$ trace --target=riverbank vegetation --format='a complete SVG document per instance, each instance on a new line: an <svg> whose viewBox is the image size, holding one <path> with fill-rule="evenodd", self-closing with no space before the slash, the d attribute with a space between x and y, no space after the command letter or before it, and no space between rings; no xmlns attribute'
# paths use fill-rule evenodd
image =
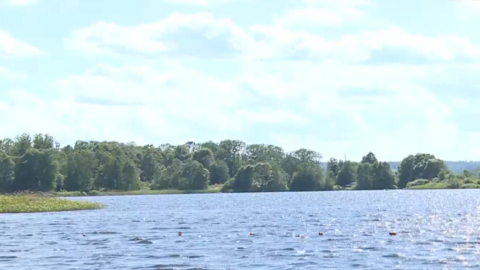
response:
<svg viewBox="0 0 480 270"><path fill-rule="evenodd" d="M50 193L51 195L59 197L71 197L94 196L113 196L136 195L156 195L179 194L189 194L193 193L197 194L210 193L220 193L221 191L222 185L210 185L207 189L197 190L187 190L169 189L153 190L147 187L136 190L123 191L119 190L107 190L75 191L55 191Z"/></svg>
<svg viewBox="0 0 480 270"><path fill-rule="evenodd" d="M25 190L51 192L59 196L82 195L162 194L202 192L263 192L286 191L308 191L354 189L365 190L407 188L477 188L480 184L478 177L474 177L467 171L459 175L450 171L445 162L429 154L417 154L406 157L398 165L397 171L393 171L387 162L379 161L373 153L367 153L360 162L355 161L330 159L325 162L321 153L306 148L286 153L280 146L257 144L248 145L239 140L225 140L218 143L212 141L201 143L190 142L180 145L138 145L131 143L88 141L78 141L73 145L62 146L47 134L37 134L32 137L28 134L22 134L13 139L6 138L0 141L0 192L13 192Z"/></svg>
<svg viewBox="0 0 480 270"><path fill-rule="evenodd" d="M78 210L90 210L102 208L102 204L90 202L68 200L46 196L42 196L38 194L16 194L14 195L0 195L0 213L22 213L45 212L71 211Z"/></svg>

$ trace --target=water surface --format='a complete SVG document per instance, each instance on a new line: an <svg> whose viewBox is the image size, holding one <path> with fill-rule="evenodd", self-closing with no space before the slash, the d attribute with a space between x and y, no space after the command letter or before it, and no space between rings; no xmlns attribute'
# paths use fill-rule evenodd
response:
<svg viewBox="0 0 480 270"><path fill-rule="evenodd" d="M105 203L108 207L102 210L56 213L12 214L0 214L0 269L30 270L79 269L293 269L453 269L480 268L480 192L476 190L400 191L353 191L293 193L167 195L73 198ZM389 236L390 231L398 232L398 236ZM184 232L180 238L178 231Z"/></svg>

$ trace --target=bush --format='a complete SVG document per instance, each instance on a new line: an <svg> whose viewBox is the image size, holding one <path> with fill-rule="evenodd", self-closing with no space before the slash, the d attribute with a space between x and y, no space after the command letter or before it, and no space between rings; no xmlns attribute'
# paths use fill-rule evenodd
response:
<svg viewBox="0 0 480 270"><path fill-rule="evenodd" d="M468 178L463 182L466 184L472 184L476 182L475 180Z"/></svg>
<svg viewBox="0 0 480 270"><path fill-rule="evenodd" d="M233 188L234 178L229 179L227 182L225 182L221 189L221 192L231 192Z"/></svg>
<svg viewBox="0 0 480 270"><path fill-rule="evenodd" d="M408 188L411 187L416 186L425 185L431 182L429 181L431 180L423 179L418 179L408 183L406 187Z"/></svg>
<svg viewBox="0 0 480 270"><path fill-rule="evenodd" d="M344 190L344 188L342 186L338 185L334 185L333 190Z"/></svg>
<svg viewBox="0 0 480 270"><path fill-rule="evenodd" d="M93 190L89 192L89 195L92 196L98 196L102 194L100 192L96 190Z"/></svg>
<svg viewBox="0 0 480 270"><path fill-rule="evenodd" d="M460 188L460 183L459 181L455 179L451 179L450 181L449 179L448 185L447 187L451 189L456 189Z"/></svg>
<svg viewBox="0 0 480 270"><path fill-rule="evenodd" d="M475 183L466 183L468 184L464 184L459 187L462 189L475 189L480 188L480 185L479 185Z"/></svg>
<svg viewBox="0 0 480 270"><path fill-rule="evenodd" d="M443 181L442 180L438 178L433 178L431 181L431 182L436 183Z"/></svg>

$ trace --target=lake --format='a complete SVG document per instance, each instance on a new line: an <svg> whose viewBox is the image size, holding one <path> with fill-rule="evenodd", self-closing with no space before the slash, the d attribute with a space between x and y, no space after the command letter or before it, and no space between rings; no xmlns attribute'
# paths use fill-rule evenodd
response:
<svg viewBox="0 0 480 270"><path fill-rule="evenodd" d="M166 195L71 198L105 203L108 207L102 210L56 213L0 214L0 269L24 270L82 269L298 269L453 269L480 268L480 190L420 190L416 191L394 190L388 191L344 191L293 193ZM388 232L397 232L397 236L390 236ZM178 236L180 230L184 235Z"/></svg>

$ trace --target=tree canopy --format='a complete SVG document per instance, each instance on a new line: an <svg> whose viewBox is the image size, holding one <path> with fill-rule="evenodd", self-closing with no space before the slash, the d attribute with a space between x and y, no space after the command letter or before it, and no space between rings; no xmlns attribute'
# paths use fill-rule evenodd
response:
<svg viewBox="0 0 480 270"><path fill-rule="evenodd" d="M263 144L248 144L237 140L224 140L218 143L210 141L202 143L190 142L180 145L163 144L158 146L104 141L78 141L73 145L62 146L50 134L37 134L32 137L28 134L22 134L13 139L7 138L0 140L0 192L12 192L25 190L38 191L54 191L137 190L143 187L154 189L200 190L216 184L223 185L223 191L248 192L295 191L307 191L328 190L353 186L358 189L381 189L404 188L411 182L420 179L446 178L451 173L443 161L429 154L410 155L403 160L398 167L398 172L393 172L389 164L378 160L373 152L367 153L360 162L333 159L323 162L321 153L303 148L287 153L279 146Z"/></svg>

